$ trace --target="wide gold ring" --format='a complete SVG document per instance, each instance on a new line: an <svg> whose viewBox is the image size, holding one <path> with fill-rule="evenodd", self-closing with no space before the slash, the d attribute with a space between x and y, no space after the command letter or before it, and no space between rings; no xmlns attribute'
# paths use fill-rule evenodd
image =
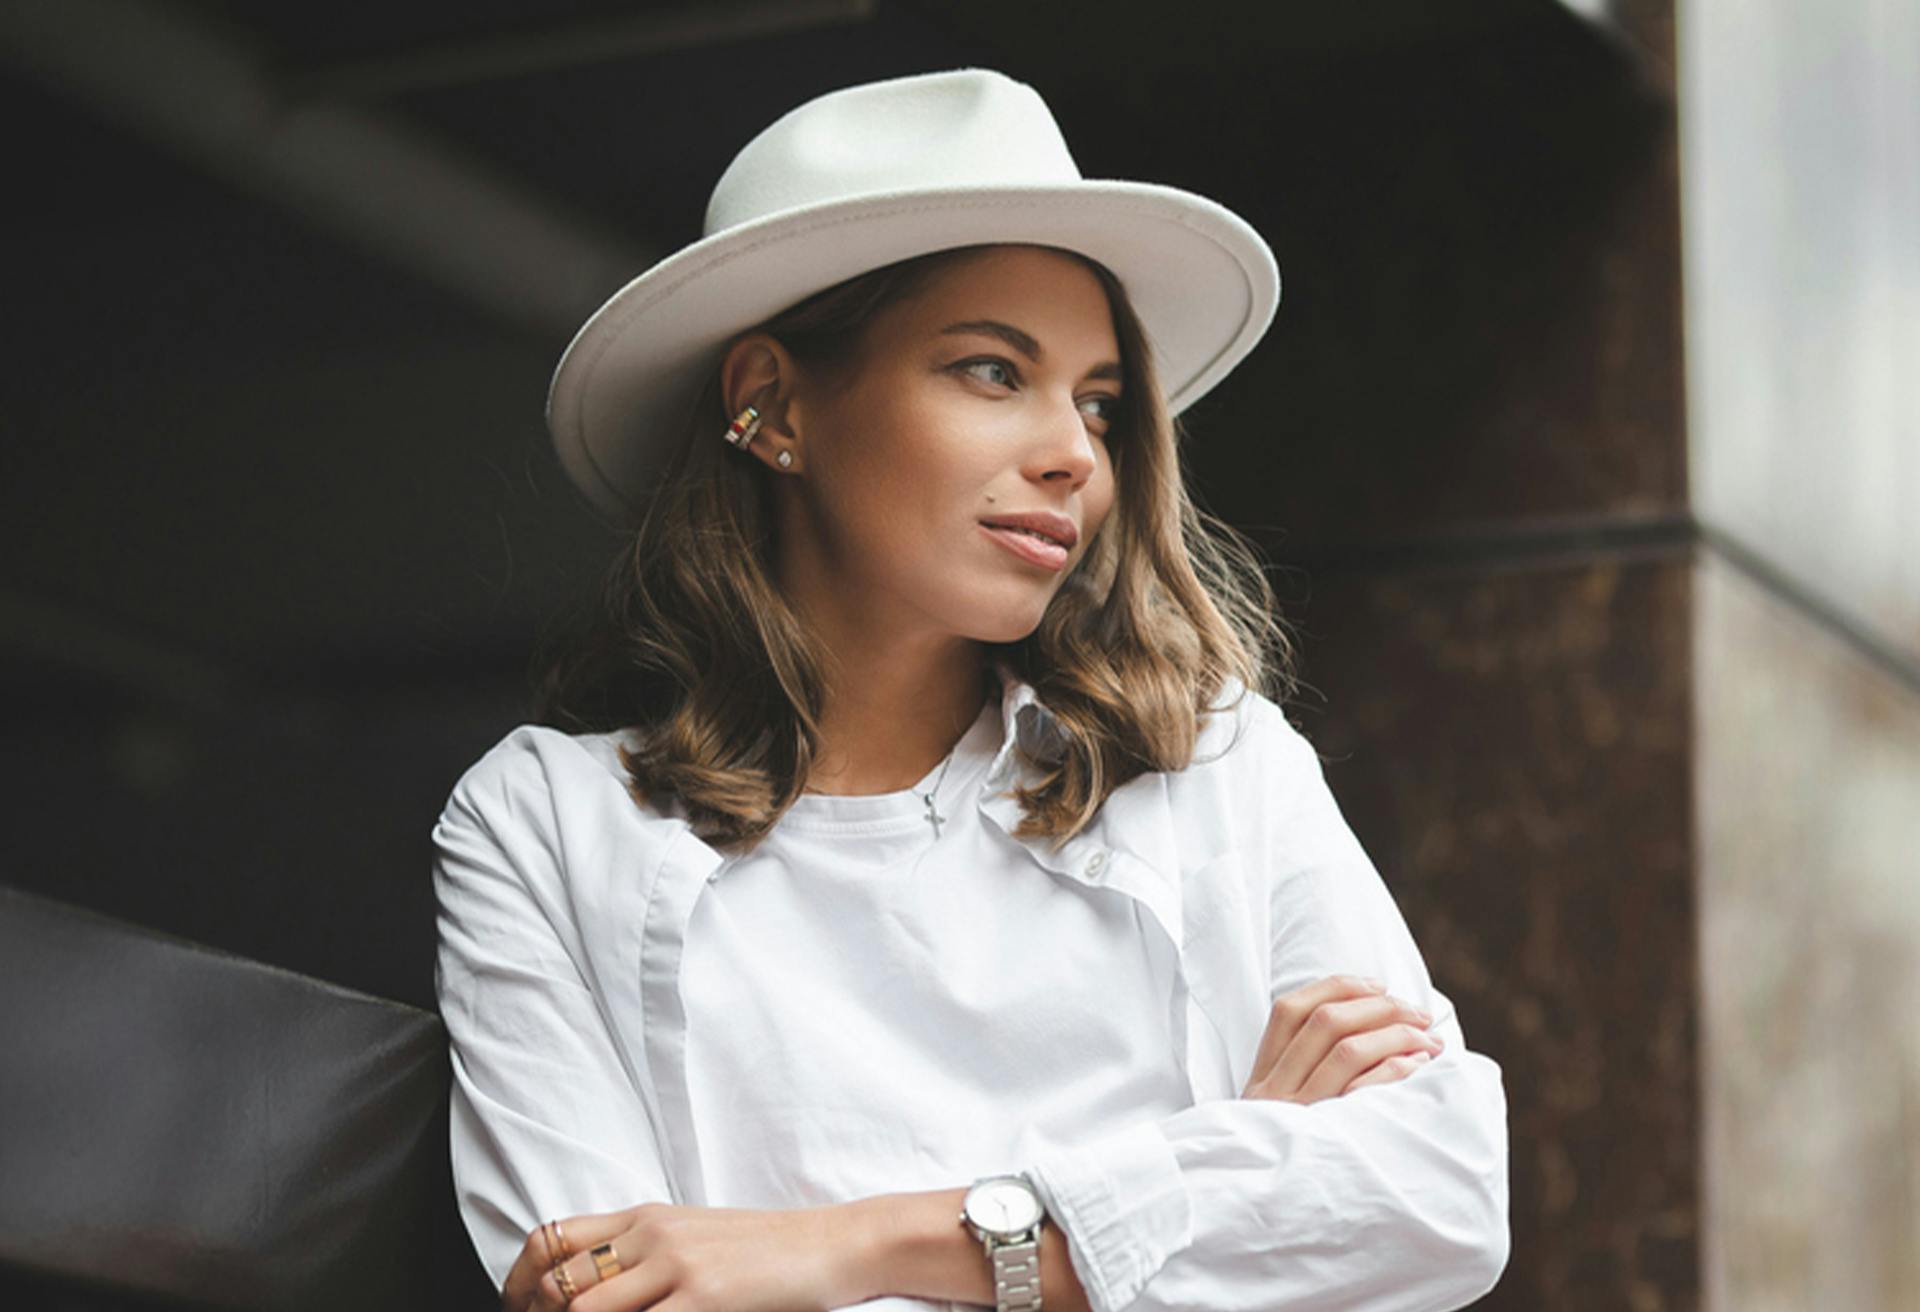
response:
<svg viewBox="0 0 1920 1312"><path fill-rule="evenodd" d="M592 1249L591 1254L601 1281L609 1280L621 1272L623 1267L615 1252L613 1244L609 1241Z"/></svg>
<svg viewBox="0 0 1920 1312"><path fill-rule="evenodd" d="M578 1296L580 1292L572 1275L564 1262L552 1269L554 1276L564 1300L569 1304Z"/></svg>

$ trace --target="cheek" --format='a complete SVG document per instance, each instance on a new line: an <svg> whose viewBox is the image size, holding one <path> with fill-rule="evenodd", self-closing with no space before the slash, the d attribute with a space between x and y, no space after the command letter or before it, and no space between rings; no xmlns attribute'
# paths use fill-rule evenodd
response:
<svg viewBox="0 0 1920 1312"><path fill-rule="evenodd" d="M913 541L923 533L916 490L911 479L877 461L855 467L823 472L819 504L822 534L843 563L864 573L911 550Z"/></svg>
<svg viewBox="0 0 1920 1312"><path fill-rule="evenodd" d="M820 531L843 566L868 578L890 576L901 571L919 575L951 561L956 545L953 533L966 517L968 487L952 468L903 443L873 443L863 452L845 451L827 468L818 470L817 502Z"/></svg>
<svg viewBox="0 0 1920 1312"><path fill-rule="evenodd" d="M982 490L995 481L990 447L980 433L957 426L936 407L901 407L874 417L859 439L836 451L832 467L822 473L833 482L832 511L844 535L870 540L880 535L902 550L913 550L916 542L925 542L931 549L950 550L940 540L948 528L974 514Z"/></svg>

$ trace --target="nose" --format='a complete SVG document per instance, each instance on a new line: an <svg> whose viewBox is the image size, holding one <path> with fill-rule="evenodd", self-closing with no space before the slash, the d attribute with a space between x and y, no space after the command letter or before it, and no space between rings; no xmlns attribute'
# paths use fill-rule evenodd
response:
<svg viewBox="0 0 1920 1312"><path fill-rule="evenodd" d="M1059 403L1045 407L1036 417L1038 425L1025 470L1028 478L1053 483L1063 483L1076 490L1093 475L1099 463L1094 437L1087 430L1087 419L1070 396Z"/></svg>

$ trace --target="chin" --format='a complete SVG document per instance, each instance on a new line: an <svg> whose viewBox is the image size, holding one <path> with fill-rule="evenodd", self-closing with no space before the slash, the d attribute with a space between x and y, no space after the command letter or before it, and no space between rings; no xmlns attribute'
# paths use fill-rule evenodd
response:
<svg viewBox="0 0 1920 1312"><path fill-rule="evenodd" d="M984 623L974 626L969 636L979 641L991 643L1014 643L1024 640L1036 630L1044 614L1045 606L1031 608L1022 608L1017 611L1003 611Z"/></svg>
<svg viewBox="0 0 1920 1312"><path fill-rule="evenodd" d="M1026 639L1038 628L1056 592L1055 587L997 586L956 596L950 608L942 608L958 632L973 640L986 643L1014 643Z"/></svg>

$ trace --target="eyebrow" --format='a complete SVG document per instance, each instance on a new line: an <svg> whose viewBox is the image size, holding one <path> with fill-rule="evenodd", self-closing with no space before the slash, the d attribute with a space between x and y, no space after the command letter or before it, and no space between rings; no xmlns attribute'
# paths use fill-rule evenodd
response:
<svg viewBox="0 0 1920 1312"><path fill-rule="evenodd" d="M997 337L1011 345L1037 364L1043 358L1043 351L1037 340L1025 331L1003 321L985 319L956 322L941 329L941 335L982 334ZM1088 371L1087 378L1123 380L1122 368L1118 362L1106 361Z"/></svg>

